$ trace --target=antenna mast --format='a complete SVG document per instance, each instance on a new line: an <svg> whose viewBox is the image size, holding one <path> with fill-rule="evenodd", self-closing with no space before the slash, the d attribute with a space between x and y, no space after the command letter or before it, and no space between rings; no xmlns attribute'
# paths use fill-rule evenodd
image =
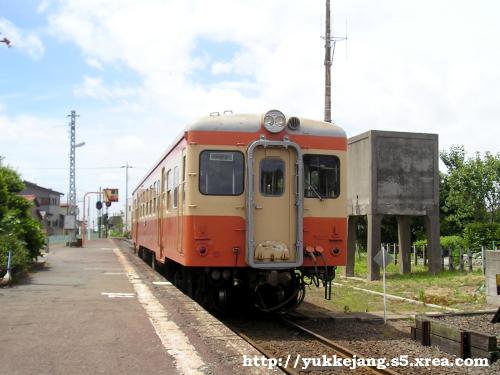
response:
<svg viewBox="0 0 500 375"><path fill-rule="evenodd" d="M335 50L336 42L346 40L348 36L331 36L330 15L330 0L326 0L325 34L325 58L324 62L325 68L325 95L324 118L324 122L332 122L331 109L331 68L333 60ZM333 49L331 48L333 43Z"/></svg>

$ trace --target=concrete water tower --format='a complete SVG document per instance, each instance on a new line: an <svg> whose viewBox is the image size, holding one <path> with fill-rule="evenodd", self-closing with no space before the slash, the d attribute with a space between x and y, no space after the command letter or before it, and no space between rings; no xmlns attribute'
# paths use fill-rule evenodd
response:
<svg viewBox="0 0 500 375"><path fill-rule="evenodd" d="M429 271L433 273L440 271L440 261L439 192L439 167L438 134L426 134L372 130L348 139L348 212L349 216L348 233L348 261L346 269L346 276L354 276L354 267L357 217L366 216L368 225L368 261L368 280L380 279L379 267L372 258L381 250L381 222L384 215L397 216L398 227L401 273L410 273L410 253L411 249L410 228L410 217L424 215L428 240Z"/></svg>

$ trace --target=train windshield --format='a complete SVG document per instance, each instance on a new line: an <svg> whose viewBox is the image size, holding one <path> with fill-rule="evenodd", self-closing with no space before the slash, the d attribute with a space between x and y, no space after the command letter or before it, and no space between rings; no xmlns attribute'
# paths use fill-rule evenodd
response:
<svg viewBox="0 0 500 375"><path fill-rule="evenodd" d="M284 186L285 164L283 160L274 158L267 158L261 160L260 167L261 174L260 183L260 192L265 196L281 196L284 191Z"/></svg>
<svg viewBox="0 0 500 375"><path fill-rule="evenodd" d="M340 192L340 162L338 156L328 155L318 155L306 154L303 159L304 161L304 198L310 198L329 199L338 197Z"/></svg>
<svg viewBox="0 0 500 375"><path fill-rule="evenodd" d="M207 150L200 153L200 168L199 189L202 194L209 195L239 195L243 193L244 187L244 157L242 153L238 151L211 151Z"/></svg>

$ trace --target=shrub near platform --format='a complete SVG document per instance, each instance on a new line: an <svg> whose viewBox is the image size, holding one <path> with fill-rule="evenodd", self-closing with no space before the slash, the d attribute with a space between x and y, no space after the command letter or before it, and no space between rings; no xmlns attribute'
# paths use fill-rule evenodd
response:
<svg viewBox="0 0 500 375"><path fill-rule="evenodd" d="M13 256L11 265L13 274L27 270L35 258L40 255L40 249L44 247L44 237L40 224L30 216L31 202L18 195L24 188L24 184L17 173L11 169L6 167L0 167L0 276L3 276L7 265L7 258L9 250L12 251Z"/></svg>
<svg viewBox="0 0 500 375"><path fill-rule="evenodd" d="M4 235L0 235L0 277L2 277L6 270L9 250L13 251L12 252L12 256L11 265L12 273L18 273L26 271L32 263L32 260L26 247L23 242L16 238L16 237Z"/></svg>

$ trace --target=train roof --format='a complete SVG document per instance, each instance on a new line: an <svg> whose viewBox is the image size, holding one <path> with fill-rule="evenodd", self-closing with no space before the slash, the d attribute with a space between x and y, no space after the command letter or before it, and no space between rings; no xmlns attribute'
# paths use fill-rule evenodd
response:
<svg viewBox="0 0 500 375"><path fill-rule="evenodd" d="M212 115L203 117L186 127L185 131L196 131L247 132L254 133L260 131L264 114L234 114ZM333 137L346 137L346 134L342 128L334 124L325 122L298 117L300 120L300 127L296 130L292 130L285 128L284 132L288 134ZM288 121L291 116L286 116Z"/></svg>

